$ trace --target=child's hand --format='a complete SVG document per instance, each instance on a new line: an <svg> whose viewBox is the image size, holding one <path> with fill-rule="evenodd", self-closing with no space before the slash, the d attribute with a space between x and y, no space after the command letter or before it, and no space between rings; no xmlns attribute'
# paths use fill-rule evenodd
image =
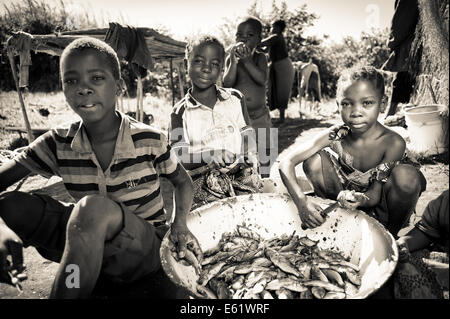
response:
<svg viewBox="0 0 450 319"><path fill-rule="evenodd" d="M236 46L232 46L230 50L229 51L230 60L231 64L235 64L239 61L238 60L236 56Z"/></svg>
<svg viewBox="0 0 450 319"><path fill-rule="evenodd" d="M177 224L174 222L171 227L169 238L175 246L179 258L184 258L192 256L192 255L188 250L192 251L196 257L200 266L203 259L203 254L201 250L200 246L196 238L189 230L186 225Z"/></svg>
<svg viewBox="0 0 450 319"><path fill-rule="evenodd" d="M442 105L441 107L440 105L439 112L440 116L444 117L448 117L449 115L449 109L448 105Z"/></svg>
<svg viewBox="0 0 450 319"><path fill-rule="evenodd" d="M399 254L399 262L404 263L408 261L410 254L409 249L407 243L400 238L396 242L398 248Z"/></svg>
<svg viewBox="0 0 450 319"><path fill-rule="evenodd" d="M345 208L351 209L355 209L359 206L366 200L368 200L368 197L363 193L347 190L343 190L338 194L337 199L339 205Z"/></svg>
<svg viewBox="0 0 450 319"><path fill-rule="evenodd" d="M23 245L22 241L15 232L6 226L1 226L0 229L0 281L5 279L10 280L8 272L13 271L20 273L24 270L23 257ZM9 266L8 256L11 256L12 264L13 265Z"/></svg>
<svg viewBox="0 0 450 319"><path fill-rule="evenodd" d="M251 56L251 52L249 48L242 42L240 42L236 44L235 49L235 53L237 58L239 59L243 59L247 58Z"/></svg>
<svg viewBox="0 0 450 319"><path fill-rule="evenodd" d="M306 225L306 228L314 228L319 226L324 222L324 218L320 215L322 210L321 206L307 199L303 205L298 206L298 211L300 218L302 222L302 227Z"/></svg>
<svg viewBox="0 0 450 319"><path fill-rule="evenodd" d="M332 140L339 140L343 139L347 135L350 130L346 125L336 125L330 128L329 139Z"/></svg>
<svg viewBox="0 0 450 319"><path fill-rule="evenodd" d="M227 150L223 149L224 150L215 150L212 155L211 157L211 161L216 167L217 168L223 168L234 163L236 159L236 155L233 153Z"/></svg>

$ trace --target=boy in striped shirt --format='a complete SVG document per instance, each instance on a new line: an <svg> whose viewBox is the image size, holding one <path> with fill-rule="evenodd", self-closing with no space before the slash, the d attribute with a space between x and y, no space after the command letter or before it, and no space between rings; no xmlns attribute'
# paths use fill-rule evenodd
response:
<svg viewBox="0 0 450 319"><path fill-rule="evenodd" d="M60 263L50 294L50 298L69 298L88 297L94 288L100 273L115 282L131 282L160 269L159 249L162 238L167 229L162 196L160 190L160 176L169 179L175 187L176 210L171 229L171 238L176 245L181 259L189 246L201 260L201 251L196 239L186 226L186 214L192 206L192 181L167 143L167 139L162 132L132 119L115 109L116 97L120 92L120 65L116 54L112 48L102 41L91 38L74 40L63 52L60 61L60 69L66 101L82 120L65 128L56 128L46 133L30 144L26 150L12 161L0 167L0 190L4 190L31 172L35 172L47 177L57 175L61 177L67 190L77 202L73 204L62 203L48 196L18 192L8 192L0 195L0 275L5 274L8 254L12 256L12 267L19 271L23 268L22 247L32 245L46 258ZM80 275L79 289L66 287L67 265L78 265Z"/></svg>

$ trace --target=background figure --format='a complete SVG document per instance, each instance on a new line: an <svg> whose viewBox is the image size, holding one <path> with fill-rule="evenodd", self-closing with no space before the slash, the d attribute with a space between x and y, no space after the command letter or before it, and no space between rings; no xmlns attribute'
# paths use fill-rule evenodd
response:
<svg viewBox="0 0 450 319"><path fill-rule="evenodd" d="M381 69L393 72L397 72L393 84L393 90L390 104L386 116L395 115L398 103L409 103L410 97L413 92L414 79L409 72L409 57L411 45L414 38L415 31L419 16L417 0L395 0L395 11L391 23L390 35L388 45L392 52Z"/></svg>
<svg viewBox="0 0 450 319"><path fill-rule="evenodd" d="M286 27L284 20L277 20L271 24L271 35L260 42L260 47L268 47L270 60L268 87L268 102L270 110L279 109L280 113L280 122L284 122L286 108L287 108L291 92L295 74L291 59L289 58L287 48L283 34Z"/></svg>
<svg viewBox="0 0 450 319"><path fill-rule="evenodd" d="M298 73L299 75L298 95L299 99L299 112L302 117L302 104L301 104L303 96L305 96L305 109L307 112L308 101L310 101L309 106L310 107L309 112L311 112L316 104L316 102L320 102L321 98L320 76L318 66L312 62L312 58L306 63L302 63L299 67L300 69Z"/></svg>

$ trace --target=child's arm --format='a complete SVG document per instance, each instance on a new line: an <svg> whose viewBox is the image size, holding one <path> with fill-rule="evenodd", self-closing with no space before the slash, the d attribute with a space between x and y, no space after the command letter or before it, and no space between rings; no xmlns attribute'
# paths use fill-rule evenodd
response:
<svg viewBox="0 0 450 319"><path fill-rule="evenodd" d="M373 207L377 205L380 201L382 192L383 182L378 180L374 180L367 191L363 195L356 193L356 197L352 208L361 207ZM385 145L389 145L386 150L385 155L380 164L394 162L402 159L406 148L406 143L401 136L395 134L391 134L386 140ZM348 192L347 190L342 192Z"/></svg>
<svg viewBox="0 0 450 319"><path fill-rule="evenodd" d="M235 46L233 46L230 51L230 52L225 61L225 69L223 79L223 86L226 87L232 87L234 86L236 82L237 72L237 59L235 55Z"/></svg>
<svg viewBox="0 0 450 319"><path fill-rule="evenodd" d="M23 257L22 250L23 244L19 236L7 226L2 217L4 212L0 210L0 278L5 275L3 272L6 265L6 258L10 255L12 259L12 268L21 271L23 264ZM29 174L30 170L22 165L13 160L12 160L0 166L0 193ZM1 194L0 196L0 202L1 200Z"/></svg>
<svg viewBox="0 0 450 319"><path fill-rule="evenodd" d="M330 145L330 134L333 130L333 127L318 136L317 138L309 142L304 143L297 149L280 162L279 168L280 176L289 193L298 209L301 220L304 225L310 228L316 227L323 223L324 220L320 214L321 208L313 203L308 201L300 185L297 181L295 171L295 167L321 150Z"/></svg>
<svg viewBox="0 0 450 319"><path fill-rule="evenodd" d="M247 71L254 82L260 86L264 86L266 84L267 70L267 65L268 65L266 56L263 54L254 53L257 54L257 62L255 63L252 56L249 51L239 59L242 61L242 64Z"/></svg>
<svg viewBox="0 0 450 319"><path fill-rule="evenodd" d="M248 161L256 168L258 163L257 156L257 152L256 135L255 131L251 126L250 119L244 96L241 99L241 107L242 111L243 121L241 119L241 133L243 149L243 153L245 157L247 157Z"/></svg>
<svg viewBox="0 0 450 319"><path fill-rule="evenodd" d="M174 176L170 174L168 178L175 188L175 217L171 227L171 241L175 243L180 258L184 257L188 248L194 252L200 263L203 257L201 249L197 240L193 234L189 230L186 224L186 217L192 206L193 190L192 180L184 168L180 165L177 166L178 173Z"/></svg>
<svg viewBox="0 0 450 319"><path fill-rule="evenodd" d="M406 245L408 252L412 252L428 247L432 242L431 238L430 238L424 233L418 229L419 228L413 227L408 233L401 237L397 240L397 244L399 247L403 247Z"/></svg>
<svg viewBox="0 0 450 319"><path fill-rule="evenodd" d="M259 47L269 47L275 44L278 40L278 35L274 34L262 40L258 46Z"/></svg>
<svg viewBox="0 0 450 319"><path fill-rule="evenodd" d="M207 150L196 152L191 152L188 146L182 146L175 149L178 159L185 169L190 170L206 165L210 164L214 164L218 168L226 166L234 162L236 158L236 154L224 149Z"/></svg>
<svg viewBox="0 0 450 319"><path fill-rule="evenodd" d="M7 188L20 180L26 176L31 172L29 169L13 160L12 160L0 166L0 192L4 191Z"/></svg>

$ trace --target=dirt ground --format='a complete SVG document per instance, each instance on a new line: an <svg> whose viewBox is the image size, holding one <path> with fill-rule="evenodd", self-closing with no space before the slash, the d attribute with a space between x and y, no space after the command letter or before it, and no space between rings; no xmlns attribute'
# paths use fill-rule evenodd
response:
<svg viewBox="0 0 450 319"><path fill-rule="evenodd" d="M318 112L311 113L302 119L298 118L298 106L295 102L290 104L285 123L281 124L273 123L279 130L279 159L283 158L291 149L311 138L319 131L338 122L339 118L332 103L324 104ZM27 271L28 279L23 282L23 292L19 293L16 288L0 282L0 299L40 299L48 297L58 264L44 259L39 254L34 248L30 247L23 250ZM138 284L131 286L125 286L117 287L105 284L99 284L95 293L95 298L182 298L187 297L171 283L162 271L154 277L144 279ZM409 225L399 233L406 232L421 215L427 203L449 187L449 177L448 163L431 162L422 166L422 171L427 180L427 189L421 196L417 205L415 214L411 217ZM58 199L67 201L71 199L63 188L59 178L54 178L47 180L38 176L29 176L24 180L12 186L8 190L32 191L37 190L50 194ZM165 182L162 187L166 208L170 211L172 206L171 187ZM276 178L278 173L276 162L271 171L271 177ZM276 119L278 115L278 111L272 111L272 117Z"/></svg>

